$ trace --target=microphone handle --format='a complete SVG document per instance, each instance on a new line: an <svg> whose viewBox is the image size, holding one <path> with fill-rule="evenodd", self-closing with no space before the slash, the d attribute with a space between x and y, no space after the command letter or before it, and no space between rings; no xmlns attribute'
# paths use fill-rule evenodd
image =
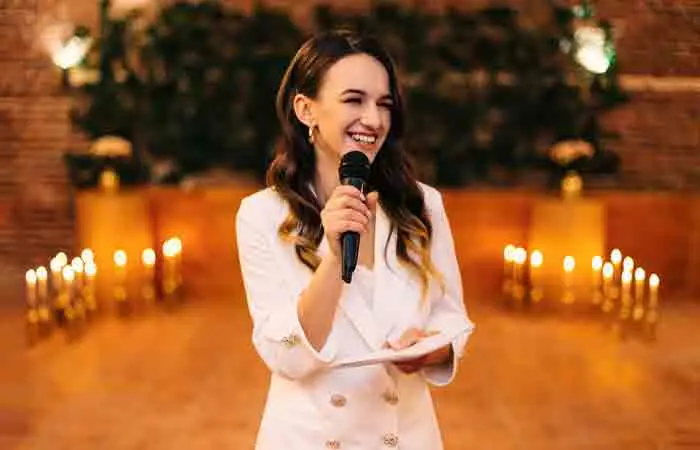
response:
<svg viewBox="0 0 700 450"><path fill-rule="evenodd" d="M341 234L341 254L342 258L341 275L344 282L349 284L351 282L353 273L356 268L359 254L359 242L360 240L359 233L352 231L346 231ZM352 185L364 193L365 183L363 179L355 177L348 177L341 180L342 185Z"/></svg>

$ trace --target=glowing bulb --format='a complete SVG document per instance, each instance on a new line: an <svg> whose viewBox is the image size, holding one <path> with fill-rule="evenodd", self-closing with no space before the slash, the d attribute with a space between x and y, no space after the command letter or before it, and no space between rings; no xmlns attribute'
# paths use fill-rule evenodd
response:
<svg viewBox="0 0 700 450"><path fill-rule="evenodd" d="M600 271L601 270L603 265L603 261L601 256L596 256L592 258L592 269L596 271Z"/></svg>
<svg viewBox="0 0 700 450"><path fill-rule="evenodd" d="M568 273L572 272L575 268L575 261L574 257L570 256L565 256L565 257L563 261L563 265L564 271Z"/></svg>
<svg viewBox="0 0 700 450"><path fill-rule="evenodd" d="M145 266L151 266L155 265L156 259L156 255L154 250L150 248L148 248L143 250L142 255L142 261Z"/></svg>

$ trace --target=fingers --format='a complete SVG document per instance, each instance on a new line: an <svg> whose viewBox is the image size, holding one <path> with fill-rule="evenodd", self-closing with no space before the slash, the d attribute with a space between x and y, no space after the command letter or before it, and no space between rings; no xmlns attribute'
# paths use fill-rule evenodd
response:
<svg viewBox="0 0 700 450"><path fill-rule="evenodd" d="M406 330L397 341L388 343L393 349L398 350L408 347L416 343L425 336L422 330L413 327Z"/></svg>
<svg viewBox="0 0 700 450"><path fill-rule="evenodd" d="M336 236L346 231L354 231L360 233L365 233L368 229L372 213L365 203L366 197L356 188L349 185L340 185L335 188L321 213L322 223L326 232L333 236Z"/></svg>
<svg viewBox="0 0 700 450"><path fill-rule="evenodd" d="M393 364L402 372L407 374L411 374L417 372L425 366L425 357L420 357L415 359L406 361L397 362Z"/></svg>

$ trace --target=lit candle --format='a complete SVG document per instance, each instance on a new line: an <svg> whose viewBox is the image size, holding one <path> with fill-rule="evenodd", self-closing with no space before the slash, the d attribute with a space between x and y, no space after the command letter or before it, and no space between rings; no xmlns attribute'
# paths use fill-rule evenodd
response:
<svg viewBox="0 0 700 450"><path fill-rule="evenodd" d="M37 292L38 300L37 298L39 319L44 322L48 321L50 317L48 306L49 301L48 290L48 272L45 266L41 266L36 269L37 283Z"/></svg>
<svg viewBox="0 0 700 450"><path fill-rule="evenodd" d="M65 265L62 270L63 286L62 292L60 294L58 303L59 309L63 309L64 317L68 320L73 318L72 304L73 286L75 279L75 273L73 269L70 265Z"/></svg>
<svg viewBox="0 0 700 450"><path fill-rule="evenodd" d="M620 276L622 272L621 267L622 258L622 254L620 250L616 248L611 251L610 260L612 262L614 270L613 275L613 279L614 283L611 284L610 291L610 296L616 300L619 296L619 284Z"/></svg>
<svg viewBox="0 0 700 450"><path fill-rule="evenodd" d="M632 257L628 256L624 258L623 263L623 271L625 271L632 272L632 271L634 267L634 261Z"/></svg>
<svg viewBox="0 0 700 450"><path fill-rule="evenodd" d="M125 251L121 250L116 250L113 255L114 267L114 287L113 291L114 299L118 302L126 301L127 295L126 281L127 277L126 269L127 263L127 256Z"/></svg>
<svg viewBox="0 0 700 450"><path fill-rule="evenodd" d="M633 313L633 317L635 320L639 320L643 317L644 311L643 304L645 285L645 279L646 275L645 271L642 267L638 267L634 272L635 288L635 304Z"/></svg>
<svg viewBox="0 0 700 450"><path fill-rule="evenodd" d="M565 256L563 260L563 267L564 273L563 277L564 293L562 299L563 303L572 303L575 301L575 297L571 289L573 271L575 270L575 258L571 256Z"/></svg>
<svg viewBox="0 0 700 450"><path fill-rule="evenodd" d="M504 259L503 276L503 285L502 289L504 294L508 295L512 292L514 272L515 271L514 264L514 258L515 246L508 244L504 249L503 255Z"/></svg>
<svg viewBox="0 0 700 450"><path fill-rule="evenodd" d="M610 258L610 260L612 263L614 267L616 273L618 273L619 272L620 264L622 260L622 254L620 250L616 248L611 251Z"/></svg>
<svg viewBox="0 0 700 450"><path fill-rule="evenodd" d="M83 290L84 279L83 275L84 271L84 264L83 260L79 257L74 257L71 262L71 266L75 273L75 286L79 293Z"/></svg>
<svg viewBox="0 0 700 450"><path fill-rule="evenodd" d="M524 274L524 266L527 260L527 251L521 247L517 247L514 252L514 265L515 263L514 278L513 295L516 299L520 299L524 298L525 292L524 281L525 283Z"/></svg>
<svg viewBox="0 0 700 450"><path fill-rule="evenodd" d="M631 294L631 290L632 272L628 271L623 271L621 275L621 283L622 287L621 294L621 300L620 319L623 320L628 319L630 315L631 304L632 300Z"/></svg>
<svg viewBox="0 0 700 450"><path fill-rule="evenodd" d="M62 266L59 260L55 256L50 262L49 266L51 271L51 283L54 295L59 296L62 291Z"/></svg>
<svg viewBox="0 0 700 450"><path fill-rule="evenodd" d="M601 256L594 256L591 263L592 269L592 277L593 291L592 302L595 304L599 304L602 300L602 295L601 291L602 281L601 276L602 274L603 260Z"/></svg>
<svg viewBox="0 0 700 450"><path fill-rule="evenodd" d="M176 260L177 248L172 239L168 239L162 246L163 262L163 293L166 295L170 295L175 291L177 287Z"/></svg>
<svg viewBox="0 0 700 450"><path fill-rule="evenodd" d="M58 252L55 257L62 268L67 265L68 261L68 259L67 255L63 252Z"/></svg>
<svg viewBox="0 0 700 450"><path fill-rule="evenodd" d="M653 273L649 276L648 284L649 282L649 307L654 309L658 306L658 302L659 298L658 293L660 282L660 278L657 274Z"/></svg>
<svg viewBox="0 0 700 450"><path fill-rule="evenodd" d="M83 290L85 301L86 307L88 311L95 311L97 308L95 292L95 279L97 271L96 264L90 260L85 263L84 270L84 290Z"/></svg>
<svg viewBox="0 0 700 450"><path fill-rule="evenodd" d="M613 282L614 270L613 264L609 262L605 262L602 269L603 281L603 293L604 301L602 307L604 312L607 312L613 309L612 295L611 291Z"/></svg>
<svg viewBox="0 0 700 450"><path fill-rule="evenodd" d="M530 278L530 297L533 302L539 302L543 297L543 293L541 285L541 268L543 264L543 255L541 251L537 250L533 250L530 255L530 268L529 272Z"/></svg>
<svg viewBox="0 0 700 450"><path fill-rule="evenodd" d="M25 288L26 296L26 302L27 306L31 309L36 308L37 302L37 275L35 270L30 269L25 272L26 290Z"/></svg>
<svg viewBox="0 0 700 450"><path fill-rule="evenodd" d="M94 264L94 252L89 248L87 248L82 250L81 255L81 259L82 259L84 263L93 262Z"/></svg>
<svg viewBox="0 0 700 450"><path fill-rule="evenodd" d="M154 270L156 259L156 255L154 249L148 248L143 250L142 254L143 272L143 277L141 290L143 298L148 301L155 299L154 279L155 281Z"/></svg>

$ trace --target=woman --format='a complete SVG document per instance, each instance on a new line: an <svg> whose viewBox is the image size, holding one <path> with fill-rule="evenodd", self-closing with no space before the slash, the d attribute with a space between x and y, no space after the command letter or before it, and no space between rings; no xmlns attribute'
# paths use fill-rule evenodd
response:
<svg viewBox="0 0 700 450"><path fill-rule="evenodd" d="M443 448L427 383L444 386L453 379L465 342L473 327L466 315L451 233L439 192L415 180L399 144L403 131L402 103L393 63L377 41L345 32L329 32L312 38L301 47L284 75L277 97L277 112L283 128L283 139L268 172L268 188L243 199L237 215L237 237L243 279L254 327L252 343L273 374L256 448L260 450L358 449L363 450L393 447L408 450L431 450ZM407 347L436 332L455 337L451 344L409 361L340 368L334 364L343 358L365 355L388 346L398 349ZM350 185L339 185L338 168L341 156L352 150L362 151L372 163L368 182L372 192L366 195ZM360 232L359 264L349 285L341 280L339 235L345 231Z"/></svg>

